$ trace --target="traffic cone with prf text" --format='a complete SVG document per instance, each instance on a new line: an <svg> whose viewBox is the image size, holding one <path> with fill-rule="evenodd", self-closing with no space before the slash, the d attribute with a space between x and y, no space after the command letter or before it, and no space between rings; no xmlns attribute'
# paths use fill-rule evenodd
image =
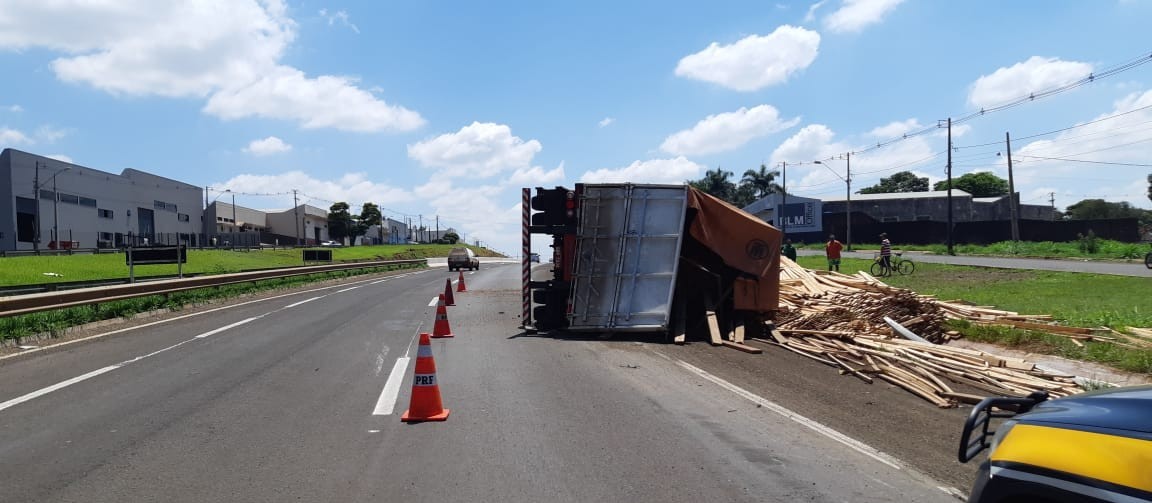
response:
<svg viewBox="0 0 1152 503"><path fill-rule="evenodd" d="M449 415L450 410L443 408L436 375L436 368L430 344L429 334L421 333L414 373L413 386L409 409L400 417L403 422L445 421Z"/></svg>

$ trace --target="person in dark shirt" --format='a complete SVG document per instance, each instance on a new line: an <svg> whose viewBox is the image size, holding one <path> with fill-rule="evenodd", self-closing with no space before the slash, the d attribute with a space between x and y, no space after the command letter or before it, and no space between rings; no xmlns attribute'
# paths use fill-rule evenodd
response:
<svg viewBox="0 0 1152 503"><path fill-rule="evenodd" d="M793 261L796 261L797 257L797 252L795 248L794 248L790 239L786 239L781 251L783 255Z"/></svg>
<svg viewBox="0 0 1152 503"><path fill-rule="evenodd" d="M891 244L886 233L882 233L878 236L881 238L881 246L880 257L882 265L887 274L891 274Z"/></svg>

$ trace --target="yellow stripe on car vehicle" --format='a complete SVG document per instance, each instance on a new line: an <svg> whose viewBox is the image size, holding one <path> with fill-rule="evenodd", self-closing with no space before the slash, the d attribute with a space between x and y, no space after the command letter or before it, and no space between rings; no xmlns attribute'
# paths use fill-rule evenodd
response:
<svg viewBox="0 0 1152 503"><path fill-rule="evenodd" d="M992 462L1015 462L1077 475L1146 491L1152 491L1152 445L1152 441L1090 432L1025 424L1017 424L989 457Z"/></svg>

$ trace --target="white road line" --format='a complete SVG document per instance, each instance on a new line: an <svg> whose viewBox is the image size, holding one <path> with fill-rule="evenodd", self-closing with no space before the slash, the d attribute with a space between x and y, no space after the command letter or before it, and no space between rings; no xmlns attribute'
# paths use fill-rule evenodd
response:
<svg viewBox="0 0 1152 503"><path fill-rule="evenodd" d="M357 289L362 287L364 285L359 285L361 286L356 286L339 290L333 293L342 293Z"/></svg>
<svg viewBox="0 0 1152 503"><path fill-rule="evenodd" d="M246 324L264 317L266 315L261 315L259 316L251 317L201 334L195 336L194 339L200 339L208 337L242 325Z"/></svg>
<svg viewBox="0 0 1152 503"><path fill-rule="evenodd" d="M437 296L438 297L433 297L429 304L428 303L428 307L436 307L439 301L439 297Z"/></svg>
<svg viewBox="0 0 1152 503"><path fill-rule="evenodd" d="M748 400L783 416L795 422L842 444L891 467L898 470L902 469L900 462L896 459L833 429L790 410L690 364L679 360L673 359L676 364L711 382Z"/></svg>
<svg viewBox="0 0 1152 503"><path fill-rule="evenodd" d="M31 400L52 392L97 376L114 370L120 367L120 365L112 365L88 373L41 389L2 403L0 403L0 411L1 411L24 402Z"/></svg>
<svg viewBox="0 0 1152 503"><path fill-rule="evenodd" d="M403 379L404 372L406 371L410 358L406 356L398 358L395 365L390 374L374 408L372 415L390 415L393 413Z"/></svg>
<svg viewBox="0 0 1152 503"><path fill-rule="evenodd" d="M311 302L322 298L326 296L318 296L307 299L285 306L278 310L285 310L293 308L309 302Z"/></svg>

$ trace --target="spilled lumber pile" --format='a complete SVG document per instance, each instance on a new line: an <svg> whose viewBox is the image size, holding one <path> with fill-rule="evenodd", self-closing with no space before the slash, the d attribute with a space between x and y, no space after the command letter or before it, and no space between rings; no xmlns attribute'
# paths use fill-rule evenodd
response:
<svg viewBox="0 0 1152 503"><path fill-rule="evenodd" d="M945 323L948 318L1007 324L1015 326L1040 325L1048 316L1025 316L984 306L974 306L958 301L946 302L890 286L862 271L854 275L808 270L782 257L780 296L780 309L769 338L756 338L752 340L785 349L839 369L842 375L850 375L870 383L880 379L902 388L943 408L978 401L982 396L958 391L952 387L991 395L1022 396L1041 389L1056 397L1081 392L1073 376L1044 371L1023 360L940 344L959 337L958 333L946 330ZM923 341L907 340L919 336Z"/></svg>

